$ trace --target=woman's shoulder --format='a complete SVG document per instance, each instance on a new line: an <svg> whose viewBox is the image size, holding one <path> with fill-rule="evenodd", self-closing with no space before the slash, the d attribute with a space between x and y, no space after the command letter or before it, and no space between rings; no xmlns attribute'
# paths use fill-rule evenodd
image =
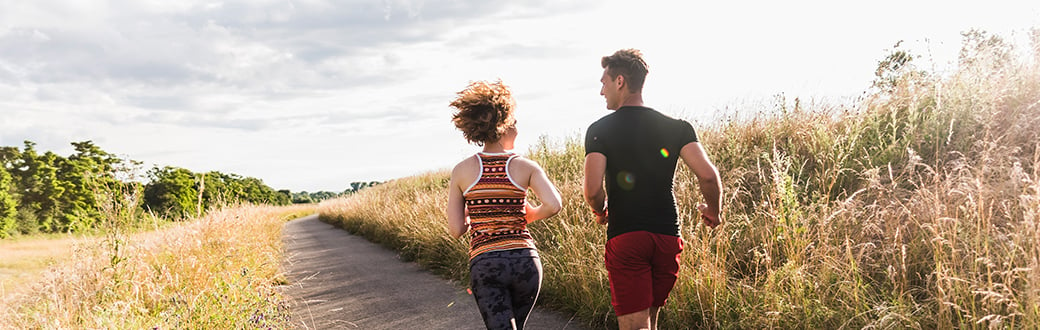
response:
<svg viewBox="0 0 1040 330"><path fill-rule="evenodd" d="M476 180L479 175L480 167L479 160L474 156L470 156L458 162L453 169L450 176L450 180L453 181L460 191L465 191L465 187L469 185L469 183Z"/></svg>
<svg viewBox="0 0 1040 330"><path fill-rule="evenodd" d="M532 170L541 168L539 164L535 161L517 154L511 161L511 166L516 166L523 169L527 169Z"/></svg>
<svg viewBox="0 0 1040 330"><path fill-rule="evenodd" d="M526 158L519 154L512 154L510 158L511 158L510 163L513 164L528 164L533 161L529 160L531 159Z"/></svg>
<svg viewBox="0 0 1040 330"><path fill-rule="evenodd" d="M479 159L475 155L471 155L459 161L454 167L452 171L453 177L457 172L462 171L470 170L471 169L475 169L479 167Z"/></svg>

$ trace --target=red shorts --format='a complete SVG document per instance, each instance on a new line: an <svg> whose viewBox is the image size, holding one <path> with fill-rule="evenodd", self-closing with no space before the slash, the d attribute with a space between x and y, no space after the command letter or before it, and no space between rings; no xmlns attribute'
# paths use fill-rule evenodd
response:
<svg viewBox="0 0 1040 330"><path fill-rule="evenodd" d="M679 266L680 254L683 249L683 244L680 237L641 231L636 231L615 236L607 241L605 251L605 261L611 293L611 301L617 315L623 315L654 307L664 306L667 297L676 282Z"/></svg>

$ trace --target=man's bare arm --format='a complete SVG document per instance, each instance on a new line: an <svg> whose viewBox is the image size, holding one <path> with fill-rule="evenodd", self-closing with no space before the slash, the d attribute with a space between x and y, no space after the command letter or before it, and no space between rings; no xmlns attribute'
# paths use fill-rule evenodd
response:
<svg viewBox="0 0 1040 330"><path fill-rule="evenodd" d="M713 164L699 142L690 142L681 149L680 156L698 179L698 185L701 193L705 200L705 204L697 205L706 225L713 228L721 223L722 191L722 187L717 168Z"/></svg>
<svg viewBox="0 0 1040 330"><path fill-rule="evenodd" d="M607 220L606 213L606 194L604 188L604 179L606 168L606 156L601 153L596 152L586 155L584 173L584 195L586 203L593 209L593 212L597 213L596 221L601 224L606 224Z"/></svg>

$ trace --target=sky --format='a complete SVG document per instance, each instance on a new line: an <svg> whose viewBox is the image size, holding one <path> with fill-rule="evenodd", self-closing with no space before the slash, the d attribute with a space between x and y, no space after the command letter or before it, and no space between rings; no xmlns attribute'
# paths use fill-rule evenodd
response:
<svg viewBox="0 0 1040 330"><path fill-rule="evenodd" d="M467 143L451 123L450 102L470 81L502 79L516 96L519 135L516 151L522 154L542 136L555 140L582 136L588 125L609 112L600 93L600 58L624 47L641 49L650 68L643 94L648 107L704 125L728 113L769 110L777 95L826 104L846 104L869 88L877 64L902 39L901 47L921 56L929 69L941 72L954 64L964 30L978 29L1016 41L1027 40L1028 30L1040 27L1040 1L697 1L541 0L519 1L455 0L286 0L202 1L0 0L0 146L21 146L26 139L37 143L36 150L71 155L71 142L91 140L105 151L152 166L176 166L196 172L218 171L259 178L273 188L297 191L343 191L354 181L382 181L448 168L480 149Z"/></svg>

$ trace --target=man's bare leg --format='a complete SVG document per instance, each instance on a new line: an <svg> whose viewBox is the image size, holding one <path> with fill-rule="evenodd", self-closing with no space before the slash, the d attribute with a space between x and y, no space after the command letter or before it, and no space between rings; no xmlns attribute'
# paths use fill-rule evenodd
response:
<svg viewBox="0 0 1040 330"><path fill-rule="evenodd" d="M658 314L661 308L660 306L654 306L649 309L650 327L651 330L656 330L657 326Z"/></svg>
<svg viewBox="0 0 1040 330"><path fill-rule="evenodd" d="M651 310L650 308L628 314L620 315L617 317L620 330L640 330L644 329L648 330L653 329L651 326Z"/></svg>

